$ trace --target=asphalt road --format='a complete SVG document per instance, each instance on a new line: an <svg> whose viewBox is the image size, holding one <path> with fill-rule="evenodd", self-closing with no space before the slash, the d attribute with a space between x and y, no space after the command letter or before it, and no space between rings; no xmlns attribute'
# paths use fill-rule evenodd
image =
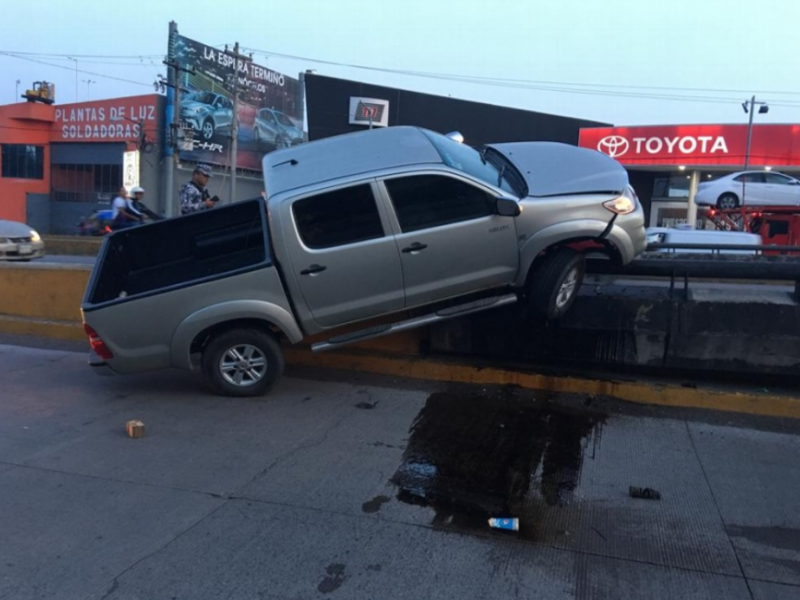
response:
<svg viewBox="0 0 800 600"><path fill-rule="evenodd" d="M289 372L266 401L212 397L200 379L189 373L163 372L145 376L102 378L89 374L84 353L70 343L47 349L0 344L0 599L192 599L437 598L647 599L704 598L783 600L800 597L800 423L634 407L605 399L387 380L353 373ZM487 516L519 517L520 532L508 533L489 529ZM123 428L130 418L144 421L147 433L143 439L128 439ZM630 498L629 485L653 488L661 500Z"/></svg>

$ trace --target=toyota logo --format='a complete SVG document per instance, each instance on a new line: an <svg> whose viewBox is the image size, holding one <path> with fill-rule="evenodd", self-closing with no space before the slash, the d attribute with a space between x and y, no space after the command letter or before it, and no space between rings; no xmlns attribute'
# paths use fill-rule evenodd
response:
<svg viewBox="0 0 800 600"><path fill-rule="evenodd" d="M629 149L629 143L627 139L621 136L615 135L604 137L599 142L597 148L598 151L605 153L611 157L617 157L626 154Z"/></svg>

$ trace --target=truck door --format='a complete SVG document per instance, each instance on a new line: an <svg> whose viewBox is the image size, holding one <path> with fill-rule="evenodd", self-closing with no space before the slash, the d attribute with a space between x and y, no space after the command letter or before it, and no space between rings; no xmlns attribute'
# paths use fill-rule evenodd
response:
<svg viewBox="0 0 800 600"><path fill-rule="evenodd" d="M446 174L421 174L387 178L382 183L391 203L399 230L396 236L402 267L407 308L477 291L511 284L516 276L519 266L519 251L514 217L496 215L496 197L485 189L464 179Z"/></svg>
<svg viewBox="0 0 800 600"><path fill-rule="evenodd" d="M282 223L286 225L284 237L291 262L291 272L285 275L293 278L313 319L322 327L333 327L353 321L361 320L402 309L404 304L403 283L400 259L386 213L376 203L373 183L361 183L308 196L281 204Z"/></svg>

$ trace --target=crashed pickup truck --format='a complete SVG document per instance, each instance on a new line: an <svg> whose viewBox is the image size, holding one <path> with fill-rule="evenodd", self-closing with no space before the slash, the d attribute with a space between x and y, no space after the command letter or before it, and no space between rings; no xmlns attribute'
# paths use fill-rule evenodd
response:
<svg viewBox="0 0 800 600"><path fill-rule="evenodd" d="M264 395L281 375L284 364L281 343L295 344L313 335L320 339L311 349L323 350L520 301L550 320L563 316L574 300L583 278L585 253L600 253L625 265L646 247L643 213L622 166L600 152L545 142L493 144L476 149L446 136L415 127L390 127L329 138L269 153L262 164L269 200L251 200L115 233L105 239L82 303L83 322L91 344L90 364L96 371L130 373L170 367L201 371L218 394L248 396Z"/></svg>

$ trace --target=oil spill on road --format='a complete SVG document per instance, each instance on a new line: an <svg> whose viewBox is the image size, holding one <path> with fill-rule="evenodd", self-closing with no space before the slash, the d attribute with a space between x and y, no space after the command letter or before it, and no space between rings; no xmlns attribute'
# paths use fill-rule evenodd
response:
<svg viewBox="0 0 800 600"><path fill-rule="evenodd" d="M380 495L373 498L373 499L362 504L362 511L366 513L375 513L380 511L382 505L389 502L390 498L384 495Z"/></svg>
<svg viewBox="0 0 800 600"><path fill-rule="evenodd" d="M344 582L347 578L345 571L346 565L339 563L334 563L329 565L326 569L327 574L318 586L318 592L325 594L329 594L337 590Z"/></svg>
<svg viewBox="0 0 800 600"><path fill-rule="evenodd" d="M485 533L489 531L487 521L489 517L519 517L520 532L514 535L534 541L544 541L558 535L569 535L570 522L574 519L573 496L580 483L581 471L585 454L594 455L606 417L603 413L585 408L568 408L552 403L552 393L542 392L533 397L514 388L505 388L483 395L467 395L441 392L432 394L410 428L410 435L401 465L390 480L398 489L398 499L405 503L431 507L436 512L431 525L444 529Z"/></svg>

